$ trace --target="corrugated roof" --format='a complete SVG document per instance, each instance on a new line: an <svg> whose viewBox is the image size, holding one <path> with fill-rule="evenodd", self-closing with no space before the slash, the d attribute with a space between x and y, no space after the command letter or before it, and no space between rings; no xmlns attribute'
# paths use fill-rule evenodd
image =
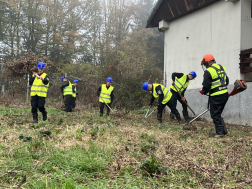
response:
<svg viewBox="0 0 252 189"><path fill-rule="evenodd" d="M172 21L186 15L191 13L202 8L221 0L158 0L157 2L151 11L150 15L147 21L147 28L158 27L159 22L163 20L171 22Z"/></svg>

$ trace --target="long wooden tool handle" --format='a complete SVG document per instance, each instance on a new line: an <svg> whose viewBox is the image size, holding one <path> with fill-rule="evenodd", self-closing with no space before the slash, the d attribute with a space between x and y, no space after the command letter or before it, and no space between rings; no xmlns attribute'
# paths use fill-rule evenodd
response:
<svg viewBox="0 0 252 189"><path fill-rule="evenodd" d="M109 106L103 99L104 98L100 97L110 110L113 112L113 111Z"/></svg>
<svg viewBox="0 0 252 189"><path fill-rule="evenodd" d="M195 113L188 104L184 101L183 101L192 112L195 116L196 114ZM176 86L174 85L173 85L180 96L182 99L183 97L179 91L178 91Z"/></svg>

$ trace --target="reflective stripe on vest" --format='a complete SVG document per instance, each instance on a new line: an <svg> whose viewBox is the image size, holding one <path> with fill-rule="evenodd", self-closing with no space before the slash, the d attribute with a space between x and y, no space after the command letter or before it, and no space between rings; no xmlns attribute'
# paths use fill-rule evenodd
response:
<svg viewBox="0 0 252 189"><path fill-rule="evenodd" d="M174 84L176 86L171 85L170 88L177 92L178 90L178 92L182 92L188 87L189 83L190 82L185 80L187 80L187 76L186 74L182 74L184 75L180 78L176 78Z"/></svg>
<svg viewBox="0 0 252 189"><path fill-rule="evenodd" d="M207 69L207 70L210 74L212 78L212 83L210 91L209 90L210 96L214 96L223 94L228 92L226 84L226 67L223 66L223 70L222 71L220 65L216 64L212 64L212 66L208 68ZM213 67L217 68L219 73L219 74L223 74L223 77L225 74L224 81L223 79L224 84L222 87L221 83L221 79L220 81L219 76L217 72Z"/></svg>
<svg viewBox="0 0 252 189"><path fill-rule="evenodd" d="M47 93L49 86L49 82L46 86L42 81L42 80L37 78L36 76L35 78L31 88L30 96L36 96L36 95L40 97L47 97ZM44 73L40 75L42 76L40 77L44 78L48 75L45 73Z"/></svg>
<svg viewBox="0 0 252 189"><path fill-rule="evenodd" d="M74 86L74 91L72 96L75 98L76 98L76 87L73 83L72 86Z"/></svg>
<svg viewBox="0 0 252 189"><path fill-rule="evenodd" d="M69 85L65 87L64 88L63 93L64 97L66 95L73 95L72 86L71 82L69 80Z"/></svg>
<svg viewBox="0 0 252 189"><path fill-rule="evenodd" d="M101 92L99 98L99 102L105 103L103 102L105 101L107 103L111 103L111 96L110 96L114 88L115 87L111 86L107 89L106 84L102 84L101 87Z"/></svg>
<svg viewBox="0 0 252 189"><path fill-rule="evenodd" d="M164 94L164 98L163 99L162 104L165 104L171 99L172 95L171 91L169 90L161 84L153 83L153 88L154 94L151 94L155 97L153 98L157 98L159 95L157 94L155 88L156 90L156 87L160 85L163 93ZM151 91L150 91L151 93L153 92Z"/></svg>

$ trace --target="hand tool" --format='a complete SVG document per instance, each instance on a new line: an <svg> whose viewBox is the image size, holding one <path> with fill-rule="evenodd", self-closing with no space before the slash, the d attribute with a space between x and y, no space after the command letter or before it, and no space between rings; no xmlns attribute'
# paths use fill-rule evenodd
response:
<svg viewBox="0 0 252 189"><path fill-rule="evenodd" d="M195 116L196 114L195 113L190 107L187 103L186 101L183 101L192 112ZM180 96L182 99L183 97L180 92L181 91L178 91L177 87L174 85L173 85Z"/></svg>
<svg viewBox="0 0 252 189"><path fill-rule="evenodd" d="M144 119L139 123L141 123L146 119L157 109L159 108L157 106L149 115L144 117Z"/></svg>
<svg viewBox="0 0 252 189"><path fill-rule="evenodd" d="M147 112L145 116L146 117L151 107L151 105L150 105Z"/></svg>
<svg viewBox="0 0 252 189"><path fill-rule="evenodd" d="M111 111L112 113L113 111L109 106L103 99L104 98L100 96L100 97L107 106Z"/></svg>

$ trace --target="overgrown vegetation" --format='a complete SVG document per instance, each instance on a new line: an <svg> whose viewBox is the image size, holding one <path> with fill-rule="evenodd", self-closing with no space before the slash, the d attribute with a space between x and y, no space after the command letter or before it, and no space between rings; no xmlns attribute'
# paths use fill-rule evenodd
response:
<svg viewBox="0 0 252 189"><path fill-rule="evenodd" d="M146 109L126 112L122 110L112 113L110 117L99 117L99 109L86 108L71 114L54 108L47 108L49 118L46 122L41 121L36 125L30 124L31 118L30 111L25 104L20 107L0 107L0 188L122 188L250 188L252 183L251 161L252 153L252 127L227 125L229 133L225 139L210 139L208 133L212 131L213 125L204 121L198 121L194 124L198 127L198 131L182 131L180 125L169 121L169 116L165 114L162 126L156 122L155 115L151 116L146 122L141 123ZM22 141L25 137L30 140Z"/></svg>

